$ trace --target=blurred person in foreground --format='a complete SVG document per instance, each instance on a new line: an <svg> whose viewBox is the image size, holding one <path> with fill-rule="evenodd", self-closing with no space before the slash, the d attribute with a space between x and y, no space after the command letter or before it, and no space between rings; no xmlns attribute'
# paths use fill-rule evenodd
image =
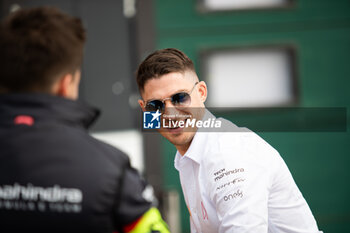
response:
<svg viewBox="0 0 350 233"><path fill-rule="evenodd" d="M152 204L153 199L152 188L143 181L136 170L131 168L128 157L120 151L89 136L86 130L97 118L98 111L77 101L80 78L80 67L82 62L85 39L85 32L80 19L64 14L55 8L47 7L20 10L11 14L1 22L0 29L0 189L0 232L105 232L141 232L169 232L158 211Z"/></svg>
<svg viewBox="0 0 350 233"><path fill-rule="evenodd" d="M204 103L207 97L207 87L205 82L199 80L192 61L182 52L171 48L156 51L148 56L139 66L137 73L137 83L142 98L139 103L144 112L151 112L156 117L161 114L161 127L157 130L177 148L174 164L178 171L185 200L190 214L191 232L206 233L224 232L285 233L314 233L319 232L316 222L309 207L294 181L285 163L277 151L256 134L244 128L239 128L232 123L222 118L215 118L205 107Z"/></svg>

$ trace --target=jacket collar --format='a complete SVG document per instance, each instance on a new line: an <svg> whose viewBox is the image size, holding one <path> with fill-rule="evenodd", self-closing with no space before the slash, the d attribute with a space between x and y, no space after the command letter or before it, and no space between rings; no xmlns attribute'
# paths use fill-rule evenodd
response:
<svg viewBox="0 0 350 233"><path fill-rule="evenodd" d="M85 128L90 127L100 114L100 111L87 105L80 101L75 101L60 97L47 94L25 94L19 93L21 94L4 94L0 95L0 122L3 123L7 121L13 122L13 118L19 115L28 115L33 117L37 121L59 121L70 124L79 125Z"/></svg>

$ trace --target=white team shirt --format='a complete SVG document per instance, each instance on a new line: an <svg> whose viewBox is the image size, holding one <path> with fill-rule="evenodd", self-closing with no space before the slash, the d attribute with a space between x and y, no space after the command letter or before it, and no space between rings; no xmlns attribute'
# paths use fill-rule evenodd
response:
<svg viewBox="0 0 350 233"><path fill-rule="evenodd" d="M191 233L224 233L229 232L240 233L244 232L261 233L314 233L319 232L314 218L309 207L295 183L285 163L277 151L256 134L250 131L245 132L227 120L221 120L231 132L197 132L187 152L182 157L178 151L175 157L174 165L179 172L181 184L187 206L190 212ZM234 128L238 132L232 132Z"/></svg>

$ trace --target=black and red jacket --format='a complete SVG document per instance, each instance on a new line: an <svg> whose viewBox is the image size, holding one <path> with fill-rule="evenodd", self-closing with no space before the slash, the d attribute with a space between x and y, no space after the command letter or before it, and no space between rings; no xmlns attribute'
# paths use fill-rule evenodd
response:
<svg viewBox="0 0 350 233"><path fill-rule="evenodd" d="M112 232L136 220L151 207L151 203L143 198L142 194L147 184L140 177L137 171L130 167L128 157L120 151L89 136L86 130L94 121L99 113L95 110L77 101L72 101L64 98L42 94L12 94L8 95L0 95L0 232Z"/></svg>

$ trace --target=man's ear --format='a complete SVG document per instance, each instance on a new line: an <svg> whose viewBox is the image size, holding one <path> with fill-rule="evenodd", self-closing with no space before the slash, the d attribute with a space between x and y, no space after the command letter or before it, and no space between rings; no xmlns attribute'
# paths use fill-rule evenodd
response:
<svg viewBox="0 0 350 233"><path fill-rule="evenodd" d="M200 81L198 84L198 90L200 97L200 98L203 104L206 100L207 96L207 86L205 82L204 81Z"/></svg>
<svg viewBox="0 0 350 233"><path fill-rule="evenodd" d="M145 104L143 100L139 99L138 102L143 112L147 111L145 109Z"/></svg>
<svg viewBox="0 0 350 233"><path fill-rule="evenodd" d="M73 75L69 73L68 73L64 75L58 80L56 82L54 85L53 90L54 94L65 98L69 97L70 93L71 84L73 80Z"/></svg>

